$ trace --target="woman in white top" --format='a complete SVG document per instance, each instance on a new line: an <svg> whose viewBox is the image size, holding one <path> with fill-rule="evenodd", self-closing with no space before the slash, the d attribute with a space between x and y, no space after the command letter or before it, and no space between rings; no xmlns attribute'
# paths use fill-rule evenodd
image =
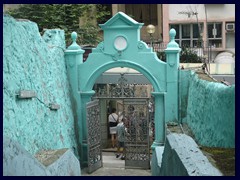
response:
<svg viewBox="0 0 240 180"><path fill-rule="evenodd" d="M116 129L118 122L118 115L116 113L116 108L112 108L112 113L109 115L108 119L110 131L111 137L112 146L113 148L116 147Z"/></svg>

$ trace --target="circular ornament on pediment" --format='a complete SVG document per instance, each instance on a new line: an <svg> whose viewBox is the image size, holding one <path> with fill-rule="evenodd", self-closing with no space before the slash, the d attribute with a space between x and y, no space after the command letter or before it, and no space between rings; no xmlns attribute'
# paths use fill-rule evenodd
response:
<svg viewBox="0 0 240 180"><path fill-rule="evenodd" d="M127 39L123 36L119 35L121 36L117 36L114 41L114 46L118 51L122 51L126 49L127 47Z"/></svg>

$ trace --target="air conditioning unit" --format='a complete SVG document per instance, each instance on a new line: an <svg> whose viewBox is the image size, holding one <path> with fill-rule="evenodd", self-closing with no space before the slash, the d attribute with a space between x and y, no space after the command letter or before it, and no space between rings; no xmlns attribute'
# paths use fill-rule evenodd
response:
<svg viewBox="0 0 240 180"><path fill-rule="evenodd" d="M229 31L234 31L235 29L235 23L226 23L226 30Z"/></svg>

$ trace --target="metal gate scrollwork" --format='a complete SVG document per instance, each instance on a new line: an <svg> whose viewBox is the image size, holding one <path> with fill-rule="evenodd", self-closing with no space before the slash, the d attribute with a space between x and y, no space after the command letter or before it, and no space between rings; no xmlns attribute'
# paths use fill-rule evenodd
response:
<svg viewBox="0 0 240 180"><path fill-rule="evenodd" d="M149 108L150 98L148 94L148 86L145 84L135 84L137 83L131 84L127 83L128 80L124 77L124 73L122 73L116 84L103 84L95 85L94 89L96 93L94 98L103 99L108 99L121 101L123 106L123 116L127 119L126 126L126 130L127 130L125 138L125 168L135 168L150 169L150 147L149 124L149 112L150 112Z"/></svg>
<svg viewBox="0 0 240 180"><path fill-rule="evenodd" d="M124 116L125 116L127 120L126 125L126 130L127 130L125 138L125 146L126 150L125 165L126 168L135 168L150 169L150 165L149 132L149 118L148 103L148 99L144 98L145 99L124 99Z"/></svg>
<svg viewBox="0 0 240 180"><path fill-rule="evenodd" d="M87 127L88 131L87 135L88 135L87 139L88 143L88 173L91 173L101 167L102 167L102 161L101 142L101 135L100 122L99 105L98 100L97 100L87 103Z"/></svg>

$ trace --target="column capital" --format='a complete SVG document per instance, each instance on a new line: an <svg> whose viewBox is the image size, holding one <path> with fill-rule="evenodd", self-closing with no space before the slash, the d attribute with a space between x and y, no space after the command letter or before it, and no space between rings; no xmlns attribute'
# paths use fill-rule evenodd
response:
<svg viewBox="0 0 240 180"><path fill-rule="evenodd" d="M175 39L176 33L175 29L172 28L169 32L170 40L170 41L167 46L167 49L165 49L165 53L168 54L175 53L179 53L181 51L181 47L180 49L178 43L176 43Z"/></svg>
<svg viewBox="0 0 240 180"><path fill-rule="evenodd" d="M72 40L72 44L69 46L65 52L65 54L83 54L85 51L81 49L81 47L76 43L77 39L77 34L76 32L72 32L71 35Z"/></svg>
<svg viewBox="0 0 240 180"><path fill-rule="evenodd" d="M95 94L95 91L93 90L88 91L80 92L81 97L87 97L91 96Z"/></svg>
<svg viewBox="0 0 240 180"><path fill-rule="evenodd" d="M154 141L152 145L151 144L151 149L154 151L156 147L163 146L164 146L164 143L162 143Z"/></svg>
<svg viewBox="0 0 240 180"><path fill-rule="evenodd" d="M151 93L154 97L161 96L159 95L165 96L166 94L166 92L151 92Z"/></svg>

